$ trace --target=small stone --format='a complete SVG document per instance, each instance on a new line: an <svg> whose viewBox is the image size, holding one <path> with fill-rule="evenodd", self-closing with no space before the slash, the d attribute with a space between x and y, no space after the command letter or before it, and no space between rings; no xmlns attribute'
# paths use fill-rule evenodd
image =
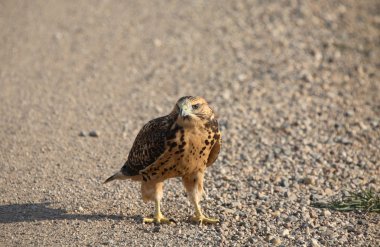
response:
<svg viewBox="0 0 380 247"><path fill-rule="evenodd" d="M354 114L355 113L351 110L347 111L344 113L345 118L346 117L352 117Z"/></svg>
<svg viewBox="0 0 380 247"><path fill-rule="evenodd" d="M157 226L154 227L152 231L154 233L156 233L160 232L161 228L158 224Z"/></svg>
<svg viewBox="0 0 380 247"><path fill-rule="evenodd" d="M363 122L359 122L359 125L362 130L368 130L368 126L364 123Z"/></svg>
<svg viewBox="0 0 380 247"><path fill-rule="evenodd" d="M341 143L345 145L349 145L352 144L352 141L347 138L342 138L341 141Z"/></svg>
<svg viewBox="0 0 380 247"><path fill-rule="evenodd" d="M83 131L80 131L79 136L83 137L87 136L87 132Z"/></svg>
<svg viewBox="0 0 380 247"><path fill-rule="evenodd" d="M276 156L279 156L281 154L282 150L280 147L277 147L273 148L273 151Z"/></svg>
<svg viewBox="0 0 380 247"><path fill-rule="evenodd" d="M236 211L235 210L224 207L223 206L221 210L225 213L230 214L234 214Z"/></svg>
<svg viewBox="0 0 380 247"><path fill-rule="evenodd" d="M318 214L313 210L310 210L309 214L311 218L315 218L313 219L318 218Z"/></svg>
<svg viewBox="0 0 380 247"><path fill-rule="evenodd" d="M63 38L63 34L59 32L56 32L54 35L54 39L57 40L61 40Z"/></svg>
<svg viewBox="0 0 380 247"><path fill-rule="evenodd" d="M350 232L356 232L355 227L351 225L350 225L348 226L347 227L347 231Z"/></svg>
<svg viewBox="0 0 380 247"><path fill-rule="evenodd" d="M238 80L241 82L246 80L247 78L248 77L244 74L239 74L238 76Z"/></svg>
<svg viewBox="0 0 380 247"><path fill-rule="evenodd" d="M239 210L242 206L240 202L236 201L231 203L232 208L239 208Z"/></svg>
<svg viewBox="0 0 380 247"><path fill-rule="evenodd" d="M161 47L162 45L162 41L159 39L154 39L154 41L153 42L156 47Z"/></svg>
<svg viewBox="0 0 380 247"><path fill-rule="evenodd" d="M285 197L286 197L291 201L296 201L297 200L297 196L296 195L292 193L287 191L286 193L285 191L285 195L284 193Z"/></svg>
<svg viewBox="0 0 380 247"><path fill-rule="evenodd" d="M318 240L317 240L313 238L311 240L311 246L314 247L319 247L320 246Z"/></svg>
<svg viewBox="0 0 380 247"><path fill-rule="evenodd" d="M258 192L257 195L257 199L262 200L267 200L268 196L263 192Z"/></svg>
<svg viewBox="0 0 380 247"><path fill-rule="evenodd" d="M302 183L306 185L310 185L314 183L313 179L310 177L305 177L302 181Z"/></svg>
<svg viewBox="0 0 380 247"><path fill-rule="evenodd" d="M283 234L281 235L285 237L289 235L289 230L288 229L284 229L282 233Z"/></svg>
<svg viewBox="0 0 380 247"><path fill-rule="evenodd" d="M301 72L301 79L305 81L306 82L311 82L313 81L313 77L311 73L305 70Z"/></svg>
<svg viewBox="0 0 380 247"><path fill-rule="evenodd" d="M314 50L313 53L315 59L315 63L319 65L321 61L323 58L323 57L322 53L318 50Z"/></svg>
<svg viewBox="0 0 380 247"><path fill-rule="evenodd" d="M256 208L256 212L260 214L264 214L265 213L265 209L261 207L257 207L259 208Z"/></svg>
<svg viewBox="0 0 380 247"><path fill-rule="evenodd" d="M331 212L328 210L324 210L323 212L323 216L328 217L332 216L331 215Z"/></svg>
<svg viewBox="0 0 380 247"><path fill-rule="evenodd" d="M346 137L343 137L339 136L335 138L335 142L338 143L345 144L343 145L348 145L352 144L352 141Z"/></svg>
<svg viewBox="0 0 380 247"><path fill-rule="evenodd" d="M73 210L72 206L70 205L68 205L65 209L66 212L69 212Z"/></svg>
<svg viewBox="0 0 380 247"><path fill-rule="evenodd" d="M78 209L78 211L83 212L84 211L83 207L79 206Z"/></svg>
<svg viewBox="0 0 380 247"><path fill-rule="evenodd" d="M289 185L289 183L287 179L283 178L281 178L281 181L279 183L280 186L284 187L288 187Z"/></svg>
<svg viewBox="0 0 380 247"><path fill-rule="evenodd" d="M366 225L366 221L361 219L360 219L356 222L360 225Z"/></svg>
<svg viewBox="0 0 380 247"><path fill-rule="evenodd" d="M281 243L281 239L276 237L274 239L273 237L270 241L270 243L271 243L276 246L280 245Z"/></svg>
<svg viewBox="0 0 380 247"><path fill-rule="evenodd" d="M99 137L99 133L100 134L98 131L94 130L93 130L89 132L89 136L94 137Z"/></svg>
<svg viewBox="0 0 380 247"><path fill-rule="evenodd" d="M157 112L162 113L163 111L162 107L161 107L158 105L155 106Z"/></svg>
<svg viewBox="0 0 380 247"><path fill-rule="evenodd" d="M289 216L286 220L288 222L293 223L298 221L298 218L293 215Z"/></svg>
<svg viewBox="0 0 380 247"><path fill-rule="evenodd" d="M225 90L222 94L223 99L225 100L229 100L231 98L231 94L229 90Z"/></svg>
<svg viewBox="0 0 380 247"><path fill-rule="evenodd" d="M324 191L324 194L328 196L330 196L334 194L334 193L330 188L326 188Z"/></svg>
<svg viewBox="0 0 380 247"><path fill-rule="evenodd" d="M373 128L377 128L379 126L379 122L375 120L371 121L370 123Z"/></svg>
<svg viewBox="0 0 380 247"><path fill-rule="evenodd" d="M274 212L273 211L272 216L277 217L279 217L281 215L280 211L279 212L278 210Z"/></svg>
<svg viewBox="0 0 380 247"><path fill-rule="evenodd" d="M239 237L238 235L234 235L230 238L234 241L236 241L240 238Z"/></svg>
<svg viewBox="0 0 380 247"><path fill-rule="evenodd" d="M266 235L268 236L264 239L268 242L271 242L274 238L274 237L270 235Z"/></svg>

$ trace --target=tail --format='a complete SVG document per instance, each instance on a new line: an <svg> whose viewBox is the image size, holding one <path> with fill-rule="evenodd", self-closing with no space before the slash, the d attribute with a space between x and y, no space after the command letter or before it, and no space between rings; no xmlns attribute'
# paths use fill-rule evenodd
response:
<svg viewBox="0 0 380 247"><path fill-rule="evenodd" d="M110 177L106 180L104 181L104 185L105 184L114 180L123 180L128 178L128 176L126 176L120 171Z"/></svg>

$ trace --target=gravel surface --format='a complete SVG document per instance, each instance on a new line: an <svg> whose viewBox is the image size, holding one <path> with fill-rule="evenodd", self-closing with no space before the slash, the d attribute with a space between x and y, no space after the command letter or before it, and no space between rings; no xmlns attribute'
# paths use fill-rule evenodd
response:
<svg viewBox="0 0 380 247"><path fill-rule="evenodd" d="M380 4L377 0L303 1L73 1L25 1L7 0L0 3L0 246L310 246L379 246L380 214L344 213L311 207L311 203L363 188L379 191L380 175L380 30ZM207 215L221 219L218 225L198 226L189 222L188 217L192 212L179 178L170 180L166 184L162 208L167 217L177 219L178 225L142 225L142 217L153 212L153 205L141 202L139 184L129 181L118 181L106 186L101 183L123 165L137 132L146 121L169 112L178 98L184 95L200 95L211 101L219 116L224 139L223 149L218 160L207 172L205 184L207 195L202 204Z"/></svg>

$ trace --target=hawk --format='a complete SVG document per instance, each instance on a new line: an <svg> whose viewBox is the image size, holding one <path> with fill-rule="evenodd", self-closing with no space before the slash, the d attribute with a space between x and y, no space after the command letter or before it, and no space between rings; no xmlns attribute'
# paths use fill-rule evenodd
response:
<svg viewBox="0 0 380 247"><path fill-rule="evenodd" d="M177 177L181 177L189 199L195 208L195 213L191 220L201 223L215 223L220 222L216 219L208 218L203 214L199 203L203 193L203 181L206 168L212 165L217 158L221 147L221 134L219 130L217 118L205 99L200 97L184 96L178 100L170 114L152 120L145 124L138 134L129 153L127 160L119 172L108 178L104 183L107 183L114 180L120 180L129 179L141 182L141 188L142 198L144 202L151 201L155 201L155 213L153 218L144 218L144 223L169 223L172 221L163 216L160 209L160 202L163 196L163 189L164 181L170 178Z"/></svg>

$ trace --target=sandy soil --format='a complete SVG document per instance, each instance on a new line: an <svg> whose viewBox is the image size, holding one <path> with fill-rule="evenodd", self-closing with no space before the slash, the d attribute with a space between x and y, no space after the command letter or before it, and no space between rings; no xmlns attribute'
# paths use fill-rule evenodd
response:
<svg viewBox="0 0 380 247"><path fill-rule="evenodd" d="M242 246L374 246L379 245L379 214L341 213L312 207L311 202L341 195L342 191L369 188L379 191L380 163L380 60L380 8L379 1L326 1L94 1L28 1L2 0L0 7L0 246ZM179 179L168 180L162 208L166 215L177 220L179 224L158 226L142 224L142 217L151 214L154 206L142 203L138 184L128 181L103 186L102 181L121 167L140 127L148 120L168 113L177 99L184 95L202 95L212 103L219 115L224 136L224 147L218 160L207 173L205 184L209 196L202 203L206 214L221 219L221 224L213 226L197 226L187 220L192 211ZM95 129L99 137L79 136L81 130L86 133Z"/></svg>

